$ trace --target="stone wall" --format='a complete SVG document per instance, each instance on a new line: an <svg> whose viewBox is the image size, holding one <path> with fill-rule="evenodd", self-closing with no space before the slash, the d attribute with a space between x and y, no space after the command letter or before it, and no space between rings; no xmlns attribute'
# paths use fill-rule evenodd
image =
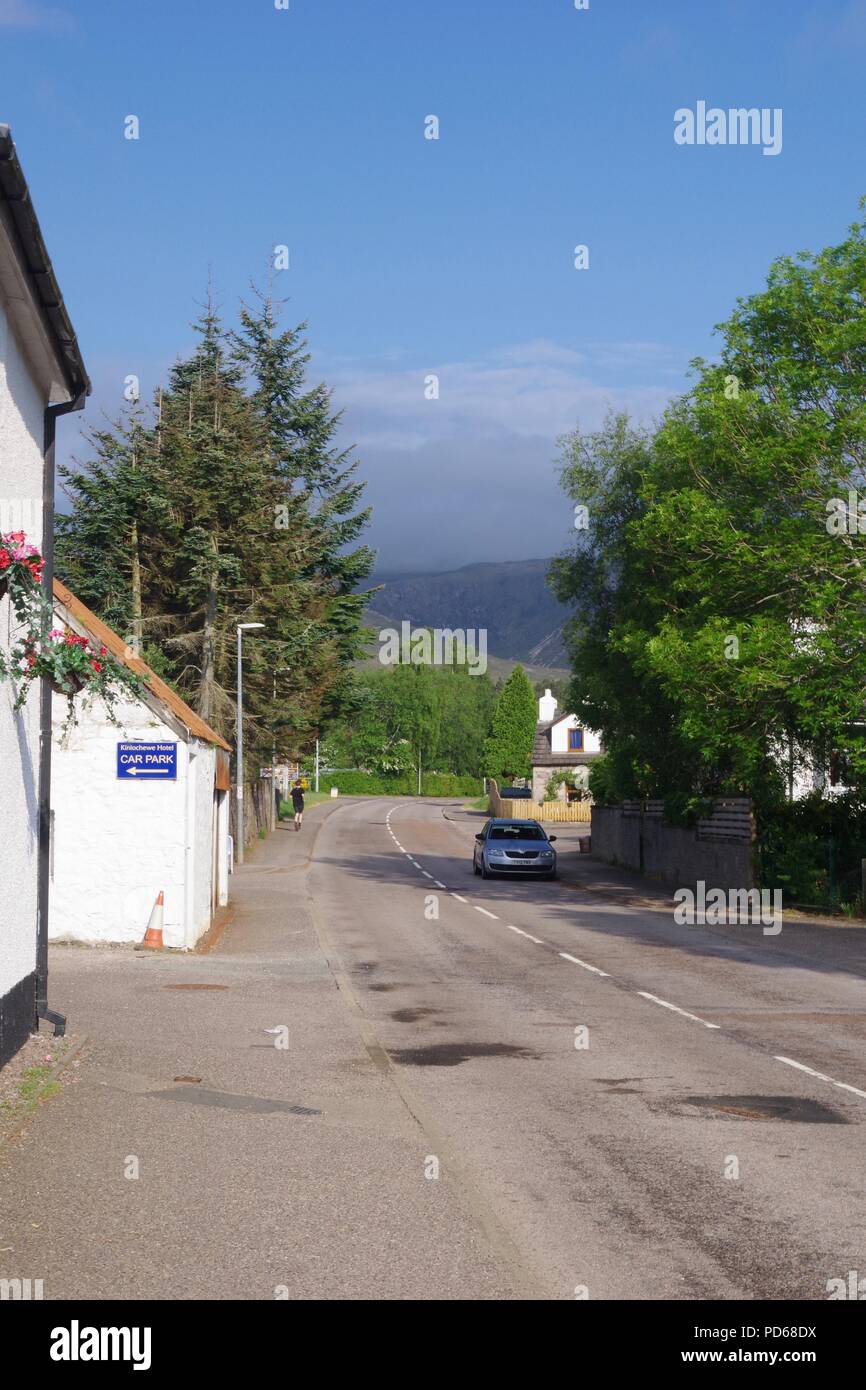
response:
<svg viewBox="0 0 866 1390"><path fill-rule="evenodd" d="M592 853L601 860L638 872L675 887L689 887L702 880L708 888L747 889L756 886L753 834L744 829L738 839L726 831L713 836L710 822L701 822L702 830L668 825L660 814L634 808L592 806Z"/></svg>

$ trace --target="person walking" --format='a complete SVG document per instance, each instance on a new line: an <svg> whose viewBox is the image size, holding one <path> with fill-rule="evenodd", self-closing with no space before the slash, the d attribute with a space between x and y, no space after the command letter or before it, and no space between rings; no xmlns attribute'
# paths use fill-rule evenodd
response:
<svg viewBox="0 0 866 1390"><path fill-rule="evenodd" d="M294 822L296 831L299 832L301 828L304 805L304 792L299 778L292 788L291 795L294 811Z"/></svg>

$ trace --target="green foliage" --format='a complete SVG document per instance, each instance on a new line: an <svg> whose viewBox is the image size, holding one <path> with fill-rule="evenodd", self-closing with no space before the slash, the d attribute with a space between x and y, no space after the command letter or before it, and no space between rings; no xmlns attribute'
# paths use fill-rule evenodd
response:
<svg viewBox="0 0 866 1390"><path fill-rule="evenodd" d="M498 780L529 776L532 747L537 723L537 702L533 687L522 666L517 664L501 690L493 714L491 733L485 744L484 757L485 774Z"/></svg>
<svg viewBox="0 0 866 1390"><path fill-rule="evenodd" d="M358 768L383 776L417 772L419 756L422 770L430 767L464 776L481 777L484 740L491 719L494 696L488 676L470 676L465 665L450 666L400 665L361 672L356 678L354 707L350 716L331 725L321 753L325 766Z"/></svg>
<svg viewBox="0 0 866 1390"><path fill-rule="evenodd" d="M603 768L592 769L596 799L657 796L682 809L716 793L749 793L767 815L785 794L787 748L825 764L832 749L845 749L851 781L866 780L866 727L862 718L866 682L866 609L863 602L864 537L827 532L831 501L863 488L866 448L866 223L855 225L842 245L773 264L765 291L741 302L721 329L721 362L695 362L696 383L652 432L633 429L624 415L611 417L600 432L562 440L563 485L570 498L589 507L589 529L578 534L576 553L553 564L552 587L575 611L568 637L575 677L571 705L582 720L601 732L608 754Z"/></svg>
<svg viewBox="0 0 866 1390"><path fill-rule="evenodd" d="M415 775L380 775L375 773L356 770L348 770L323 774L320 778L320 789L329 793L332 786L336 786L343 795L415 796L417 792L417 781ZM476 797L481 789L481 778L462 777L449 773L422 773L421 795L435 797Z"/></svg>
<svg viewBox="0 0 866 1390"><path fill-rule="evenodd" d="M847 904L853 911L858 903L861 891L861 860L866 858L866 803L861 793L852 792L829 801L817 795L794 802L778 804L762 818L759 846L760 881L764 888L782 888L784 902L835 910Z"/></svg>
<svg viewBox="0 0 866 1390"><path fill-rule="evenodd" d="M577 799L583 799L583 785L576 778L575 770L561 770L553 772L546 782L543 801L554 801L558 799L559 788L565 786L571 789L578 789L582 795Z"/></svg>
<svg viewBox="0 0 866 1390"><path fill-rule="evenodd" d="M60 469L73 512L58 519L57 572L77 594L139 650L144 647L161 675L220 733L232 737L235 723L236 624L253 621L266 626L245 641L245 736L252 761L296 754L310 746L326 719L353 703L352 664L364 646L361 619L365 596L354 591L372 568L372 552L352 545L369 517L357 507L362 489L348 452L333 445L338 422L325 386L305 387L308 358L300 327L281 333L272 301L262 298L254 308L242 307L238 332L226 331L210 299L196 327L197 342L191 356L176 363L149 419L137 408L115 426L92 436L92 457L81 467Z"/></svg>

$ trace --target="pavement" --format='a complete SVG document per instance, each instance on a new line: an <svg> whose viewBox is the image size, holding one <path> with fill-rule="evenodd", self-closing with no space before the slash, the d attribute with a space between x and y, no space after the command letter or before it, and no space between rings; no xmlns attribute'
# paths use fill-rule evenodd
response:
<svg viewBox="0 0 866 1390"><path fill-rule="evenodd" d="M43 1279L46 1298L297 1299L826 1299L827 1281L866 1268L866 1225L861 1132L866 1116L866 932L788 920L775 938L752 926L677 926L669 893L577 853L574 827L556 827L564 877L557 883L480 880L471 873L472 838L485 817L453 802L348 798L310 810L300 836L284 823L232 878L233 917L209 955L180 955L57 946L51 951L51 1003L86 1040L74 1076L0 1148L0 1277Z"/></svg>

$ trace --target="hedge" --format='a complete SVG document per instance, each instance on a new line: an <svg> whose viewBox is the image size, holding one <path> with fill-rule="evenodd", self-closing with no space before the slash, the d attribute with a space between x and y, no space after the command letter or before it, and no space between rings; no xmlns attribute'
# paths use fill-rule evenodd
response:
<svg viewBox="0 0 866 1390"><path fill-rule="evenodd" d="M417 774L409 774L390 776L355 770L324 774L320 775L320 790L328 793L334 785L344 795L417 795ZM421 796L442 797L477 797L482 794L483 784L480 778L462 777L448 773L422 773Z"/></svg>

